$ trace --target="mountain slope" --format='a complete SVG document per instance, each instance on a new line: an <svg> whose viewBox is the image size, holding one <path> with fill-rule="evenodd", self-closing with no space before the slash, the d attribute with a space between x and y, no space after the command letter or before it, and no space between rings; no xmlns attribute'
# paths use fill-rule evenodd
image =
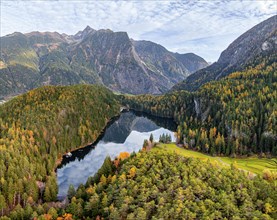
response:
<svg viewBox="0 0 277 220"><path fill-rule="evenodd" d="M188 71L182 66L181 72L172 72L171 79L161 72L154 71L145 65L138 55L126 32L114 32L107 30L99 30L101 31L94 32L89 35L79 44L73 49L71 62L79 63L78 59L82 57L87 60L87 65L88 69L93 69L99 76L103 84L114 90L133 94L150 93L157 94L166 91L170 86L176 82L175 78L179 79L179 81L187 75ZM178 62L177 65L181 66Z"/></svg>
<svg viewBox="0 0 277 220"><path fill-rule="evenodd" d="M33 32L26 34L18 33L18 32L0 38L1 49L0 64L0 99L18 94L43 85L101 84L104 85L116 91L127 93L138 94L146 93L159 94L168 91L173 85L187 77L192 71L189 63L185 63L181 60L176 58L175 55L159 45L151 42L131 40L126 32L114 32L110 30L95 30L87 26L83 31L79 31L76 35L72 35L60 34L56 32ZM147 50L149 44L158 50ZM198 62L198 58L194 57L191 62ZM147 53L147 58L143 55ZM162 51L162 55L158 53Z"/></svg>
<svg viewBox="0 0 277 220"><path fill-rule="evenodd" d="M272 60L277 60L277 16L273 16L255 26L248 31L243 34L232 43L231 43L227 49L223 51L219 58L217 62L211 65L204 69L198 71L186 78L183 82L176 85L171 90L184 90L193 91L197 90L200 86L208 82L213 80L217 80L226 76L235 71L239 71L244 70L246 67L256 65L262 57L268 57Z"/></svg>
<svg viewBox="0 0 277 220"><path fill-rule="evenodd" d="M188 70L192 73L196 72L196 71L204 68L208 66L209 64L201 57L193 53L189 53L183 54L175 53L174 55L179 61L183 63L183 65L187 67Z"/></svg>
<svg viewBox="0 0 277 220"><path fill-rule="evenodd" d="M161 78L164 82L167 82L167 86L173 82L177 81L181 81L181 79L184 75L188 75L189 72L185 66L184 66L173 57L170 52L160 45L147 41L133 41L134 46L140 59L141 59L143 64L147 67L147 69L151 70L152 72L159 73Z"/></svg>

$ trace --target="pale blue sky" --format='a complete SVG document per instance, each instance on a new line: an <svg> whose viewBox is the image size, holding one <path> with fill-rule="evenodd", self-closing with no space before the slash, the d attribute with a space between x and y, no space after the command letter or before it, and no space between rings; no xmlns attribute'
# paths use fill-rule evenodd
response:
<svg viewBox="0 0 277 220"><path fill-rule="evenodd" d="M262 1L258 0L250 1L228 0L222 1L213 0L207 1L96 1L80 0L76 1L72 0L38 0L34 1L30 0L21 1L1 0L1 21L0 32L1 36L7 35L16 31L24 33L35 31L56 31L60 33L74 34L83 29L88 25L95 29L110 29L114 31L127 31L130 37L136 40L149 40L160 44L164 46L170 51L182 53L193 52L203 57L208 61L216 61L221 53L230 43L247 30L262 21L276 14L277 8L277 1Z"/></svg>

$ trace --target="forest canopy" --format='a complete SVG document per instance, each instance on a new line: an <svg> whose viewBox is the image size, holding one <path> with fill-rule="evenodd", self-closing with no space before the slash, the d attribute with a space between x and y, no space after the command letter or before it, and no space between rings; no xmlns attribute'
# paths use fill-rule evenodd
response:
<svg viewBox="0 0 277 220"><path fill-rule="evenodd" d="M208 162L203 162L197 159L184 157L175 153L154 151L144 151L130 157L121 162L115 171L114 164L107 159L104 163L102 170L110 170L110 173L103 173L101 177L88 182L85 187L80 186L75 195L71 197L71 202L65 211L71 214L77 219L84 217L88 219L131 219L138 219L142 220L151 219L250 219L273 219L276 217L277 199L277 194L276 187L270 183L257 176L253 180L249 179L246 173L238 170L234 165L232 168L223 168Z"/></svg>
<svg viewBox="0 0 277 220"><path fill-rule="evenodd" d="M9 213L14 207L18 209L32 205L37 202L48 202L56 200L58 189L56 181L56 175L54 171L57 165L57 160L62 158L62 155L69 151L86 145L95 141L110 119L119 113L120 106L114 94L110 91L100 86L78 85L76 86L48 86L33 90L23 95L21 95L0 106L0 214Z"/></svg>
<svg viewBox="0 0 277 220"><path fill-rule="evenodd" d="M214 155L225 155L229 156L259 154L277 155L277 81L276 62L270 63L266 60L255 67L250 67L244 71L236 72L221 80L205 84L196 93L190 93L185 91L175 92L159 96L148 95L134 96L121 96L122 102L134 109L143 111L160 116L173 118L179 125L177 131L177 142L182 144L186 147Z"/></svg>

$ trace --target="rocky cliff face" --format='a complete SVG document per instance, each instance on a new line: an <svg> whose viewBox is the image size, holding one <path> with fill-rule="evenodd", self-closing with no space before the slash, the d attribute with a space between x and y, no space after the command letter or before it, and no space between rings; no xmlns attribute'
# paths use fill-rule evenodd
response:
<svg viewBox="0 0 277 220"><path fill-rule="evenodd" d="M114 32L105 30L101 30L87 36L83 41L74 48L71 54L72 62L78 64L80 60L86 60L86 64L87 68L93 70L99 76L99 81L116 91L135 94L148 93L159 94L169 89L174 80L175 74L170 81L172 83L167 83L168 79L162 76L162 73L154 71L148 68L138 55L136 50L132 42L129 38L126 32ZM187 75L182 74L180 78L183 78Z"/></svg>
<svg viewBox="0 0 277 220"><path fill-rule="evenodd" d="M154 72L152 73L157 73L162 77L164 82L168 82L167 88L172 83L180 82L184 76L188 76L190 73L186 67L183 63L176 59L173 53L168 51L162 46L149 41L133 41L133 44L138 55L141 60L141 62L148 70Z"/></svg>
<svg viewBox="0 0 277 220"><path fill-rule="evenodd" d="M151 42L143 41L135 41L131 40L126 32L114 32L110 30L100 30L96 31L88 26L83 30L72 36L55 32L33 32L26 34L16 33L2 37L0 40L1 45L0 68L0 98L18 94L42 85L68 85L84 83L85 84L102 84L115 91L134 94L141 94L145 93L160 94L169 90L173 85L187 77L197 66L193 68L187 63L180 59L160 45ZM196 63L199 61L195 58Z"/></svg>
<svg viewBox="0 0 277 220"><path fill-rule="evenodd" d="M277 59L277 16L273 16L257 25L245 33L243 34L232 43L231 43L227 49L222 52L218 61L207 67L192 74L181 83L178 84L173 87L173 90L186 90L193 91L197 90L200 86L210 81L214 80L218 80L226 76L235 71L239 71L243 70L248 66L257 64L263 58L275 60Z"/></svg>

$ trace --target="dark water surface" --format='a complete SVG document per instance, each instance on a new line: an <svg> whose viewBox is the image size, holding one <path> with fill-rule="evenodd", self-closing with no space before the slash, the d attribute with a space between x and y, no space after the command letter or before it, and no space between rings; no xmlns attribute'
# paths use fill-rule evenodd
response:
<svg viewBox="0 0 277 220"><path fill-rule="evenodd" d="M84 184L89 176L92 176L96 173L103 163L105 158L109 155L113 160L121 152L138 152L142 147L144 139L149 139L151 133L153 134L155 142L159 140L159 136L163 134L170 134L174 142L174 132L176 129L176 124L170 119L155 117L145 114L144 114L131 111L122 113L121 115L108 125L105 131L93 145L72 152L72 156L69 158L63 158L62 164L57 168L57 177L59 188L58 198L63 199L66 195L70 184L73 184L77 188L82 183Z"/></svg>

